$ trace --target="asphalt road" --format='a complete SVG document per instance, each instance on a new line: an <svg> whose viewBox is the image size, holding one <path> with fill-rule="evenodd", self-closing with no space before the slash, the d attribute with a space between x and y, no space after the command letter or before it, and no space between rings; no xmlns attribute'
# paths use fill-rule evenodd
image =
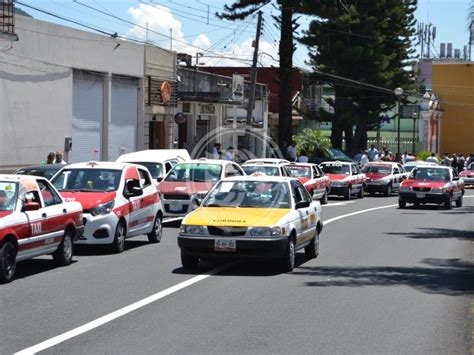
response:
<svg viewBox="0 0 474 355"><path fill-rule="evenodd" d="M162 243L150 246L144 237L127 241L127 251L119 255L109 255L97 248L79 248L73 265L56 269L47 256L18 264L18 277L10 284L0 286L0 353L13 353L48 340L43 353L95 354L99 353L130 354L153 353L187 354L262 353L468 353L473 351L472 335L474 319L474 190L469 190L463 207L448 211L435 207L399 210L397 206L375 209L396 204L397 198L372 197L348 202L334 198L323 210L324 220L328 221L321 236L321 255L316 259L308 261L301 252L294 273L282 274L274 266L263 263L241 263L226 265L217 274L196 280L195 276L214 270L215 265L203 265L196 274L187 274L180 268L179 251L176 243L177 223L167 226ZM164 290L170 294L158 294L157 300L113 320L102 319L104 324L97 326L97 319ZM83 327L75 334L65 333L88 323L94 328L88 331ZM64 333L63 342L53 346L51 339ZM190 280L195 284L181 284Z"/></svg>

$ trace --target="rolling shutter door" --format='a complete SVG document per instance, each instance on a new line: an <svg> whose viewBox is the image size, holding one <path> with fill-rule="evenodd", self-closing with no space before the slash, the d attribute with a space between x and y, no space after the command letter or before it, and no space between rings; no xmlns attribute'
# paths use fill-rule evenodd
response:
<svg viewBox="0 0 474 355"><path fill-rule="evenodd" d="M113 78L112 83L112 98L111 121L109 125L109 160L114 161L123 154L132 152L136 150L136 143L138 116L138 81L135 79L121 78Z"/></svg>
<svg viewBox="0 0 474 355"><path fill-rule="evenodd" d="M69 156L69 163L80 162L94 160L100 160L103 112L103 82L99 81L100 77L87 80L81 75L77 75L75 70L73 84L73 107L72 130L72 150Z"/></svg>

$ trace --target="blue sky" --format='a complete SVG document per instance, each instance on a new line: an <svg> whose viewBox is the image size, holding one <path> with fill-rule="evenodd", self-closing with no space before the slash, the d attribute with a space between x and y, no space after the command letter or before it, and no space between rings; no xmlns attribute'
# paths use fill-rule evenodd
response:
<svg viewBox="0 0 474 355"><path fill-rule="evenodd" d="M249 65L252 55L251 42L255 32L256 19L252 18L242 22L221 21L214 16L214 12L222 10L223 4L231 4L232 0L76 0L106 13L122 18L139 26L134 26L81 5L73 0L20 0L20 2L99 28L107 32L144 40L146 36L144 28L148 25L148 39L165 48L170 48L170 34L174 39L172 45L173 49L187 52L195 56L198 51L204 53L199 62L208 65ZM437 37L434 43L438 51L440 42L452 42L454 48L462 48L468 41L467 22L466 18L470 0L419 0L416 17L421 22L434 24L437 28ZM265 53L259 57L261 65L275 64L272 58L277 58L278 31L273 25L270 15L277 12L268 4L264 9L264 32L261 44L261 51ZM73 27L77 26L23 6L17 5L38 19L64 24ZM294 61L295 66L303 66L307 57L307 49L299 44ZM305 28L309 20L303 17L301 28ZM237 58L237 61L228 58Z"/></svg>

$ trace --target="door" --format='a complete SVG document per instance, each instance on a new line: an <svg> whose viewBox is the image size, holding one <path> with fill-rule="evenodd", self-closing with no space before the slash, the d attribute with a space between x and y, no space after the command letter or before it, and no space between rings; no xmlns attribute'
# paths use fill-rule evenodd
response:
<svg viewBox="0 0 474 355"><path fill-rule="evenodd" d="M146 215L145 211L142 208L143 199L143 195L139 196L134 196L128 197L129 211L129 215L127 237L131 237L139 234L140 229L143 227L143 220L145 219ZM124 190L124 197L133 190L132 189L137 187L140 188L140 180L135 178L130 178L126 180Z"/></svg>
<svg viewBox="0 0 474 355"><path fill-rule="evenodd" d="M103 84L102 77L90 75L90 78L78 77L74 71L73 90L72 147L69 157L69 163L74 163L95 160L101 160L101 145L103 114Z"/></svg>
<svg viewBox="0 0 474 355"><path fill-rule="evenodd" d="M296 210L298 217L298 221L294 224L297 231L297 246L298 246L310 240L313 235L310 231L314 230L311 225L311 220L310 205L312 200L311 197L304 186L298 181L292 181L291 183L293 196L295 201L295 207L300 202L307 202L309 207L303 207Z"/></svg>
<svg viewBox="0 0 474 355"><path fill-rule="evenodd" d="M353 182L352 187L353 185L353 192L358 192L362 189L364 181L363 177L359 169L356 164L352 164L351 166Z"/></svg>
<svg viewBox="0 0 474 355"><path fill-rule="evenodd" d="M153 121L149 121L149 149L165 149L165 131L164 122Z"/></svg>
<svg viewBox="0 0 474 355"><path fill-rule="evenodd" d="M109 136L108 157L110 161L115 161L120 155L136 151L136 142L138 118L138 86L136 80L129 78L122 78L112 77L111 114L111 119L109 125Z"/></svg>
<svg viewBox="0 0 474 355"><path fill-rule="evenodd" d="M395 190L399 190L401 182L402 182L402 175L400 169L397 167L393 167L392 173L393 175L393 187Z"/></svg>
<svg viewBox="0 0 474 355"><path fill-rule="evenodd" d="M144 170L139 168L138 171L140 175L140 184L143 191L140 201L140 210L138 223L137 230L144 232L149 232L151 231L156 214L157 211L156 204L158 200L156 188L153 183L151 177L148 172Z"/></svg>

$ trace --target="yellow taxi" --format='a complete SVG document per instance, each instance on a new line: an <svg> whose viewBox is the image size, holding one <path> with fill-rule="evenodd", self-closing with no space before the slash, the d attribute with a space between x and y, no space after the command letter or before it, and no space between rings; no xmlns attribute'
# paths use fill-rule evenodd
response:
<svg viewBox="0 0 474 355"><path fill-rule="evenodd" d="M195 198L193 203L200 206L185 217L182 223L178 238L183 268L192 269L197 267L200 259L216 257L223 258L261 258L279 260L287 272L293 270L295 263L295 252L304 248L308 258L316 258L319 253L319 236L323 227L320 202L313 200L303 185L296 178L265 176L240 176L223 179L216 184L202 201Z"/></svg>

